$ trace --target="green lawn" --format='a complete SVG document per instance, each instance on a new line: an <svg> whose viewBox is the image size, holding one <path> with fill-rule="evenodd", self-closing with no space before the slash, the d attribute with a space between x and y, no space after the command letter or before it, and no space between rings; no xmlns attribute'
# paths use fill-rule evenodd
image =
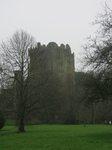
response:
<svg viewBox="0 0 112 150"><path fill-rule="evenodd" d="M7 126L3 128L0 132L0 150L112 150L112 126L110 125L87 125L85 128L84 125L39 125L31 127L26 127L27 132L25 133L20 133L22 134L15 132L18 128L11 126Z"/></svg>

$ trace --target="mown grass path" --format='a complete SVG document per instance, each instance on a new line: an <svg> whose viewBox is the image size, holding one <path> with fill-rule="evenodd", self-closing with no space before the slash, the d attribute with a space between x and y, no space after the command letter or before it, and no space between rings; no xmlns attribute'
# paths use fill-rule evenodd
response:
<svg viewBox="0 0 112 150"><path fill-rule="evenodd" d="M7 126L3 128L0 132L0 150L112 150L112 126L110 125L86 125L86 127L83 126L85 125L35 125L37 126L30 127L26 127L27 132L25 133L21 133L21 134L16 132L16 127L11 126Z"/></svg>

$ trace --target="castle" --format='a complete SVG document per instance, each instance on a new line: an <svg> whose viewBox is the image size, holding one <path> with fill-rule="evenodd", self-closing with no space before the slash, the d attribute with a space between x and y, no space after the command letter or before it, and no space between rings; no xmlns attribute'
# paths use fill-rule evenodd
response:
<svg viewBox="0 0 112 150"><path fill-rule="evenodd" d="M43 45L42 46L39 42L36 47L29 50L30 62L31 68L34 68L34 62L35 64L35 69L33 69L33 74L37 72L37 68L38 69L40 65L41 67L41 71L44 70L44 73L48 71L48 70L54 73L58 74L58 76L59 76L66 80L68 74L69 75L73 78L74 78L75 67L74 66L74 52L72 55L71 50L71 49L69 45L67 43L66 47L64 44L62 44L59 46L54 42L50 42L47 46Z"/></svg>
<svg viewBox="0 0 112 150"><path fill-rule="evenodd" d="M44 118L44 123L52 123L63 122L69 118L69 119L73 120L74 116L72 119L71 116L75 113L73 112L74 108L74 102L75 98L74 97L75 77L74 57L74 53L71 53L71 49L69 45L67 43L66 47L63 43L59 46L54 42L50 42L47 46L45 45L41 45L39 42L36 47L32 48L29 50L30 62L30 75L32 78L31 82L32 82L34 86L35 83L35 88L38 84L38 87L42 85L44 80L46 80L47 77L48 79L47 84L44 85L44 87L40 88L35 91L35 93L39 93L37 95L38 98L40 95L40 101L44 101L45 104L48 100L52 101L48 107L38 112L38 118L40 115L40 119Z"/></svg>

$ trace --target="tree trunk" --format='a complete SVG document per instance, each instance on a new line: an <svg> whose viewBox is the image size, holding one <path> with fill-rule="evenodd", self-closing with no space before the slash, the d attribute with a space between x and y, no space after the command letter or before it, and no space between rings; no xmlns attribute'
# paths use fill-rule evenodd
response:
<svg viewBox="0 0 112 150"><path fill-rule="evenodd" d="M92 124L95 124L95 113L94 108L94 104L92 102Z"/></svg>
<svg viewBox="0 0 112 150"><path fill-rule="evenodd" d="M25 132L25 126L24 121L24 117L21 117L19 121L18 128L18 132L20 133L21 132Z"/></svg>

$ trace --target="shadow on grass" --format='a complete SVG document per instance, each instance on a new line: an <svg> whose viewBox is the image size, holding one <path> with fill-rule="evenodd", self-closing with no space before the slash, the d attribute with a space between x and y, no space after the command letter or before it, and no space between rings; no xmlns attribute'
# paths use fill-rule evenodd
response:
<svg viewBox="0 0 112 150"><path fill-rule="evenodd" d="M95 142L100 141L104 142L105 143L112 143L112 133L92 133L88 135L88 138L93 141L94 139Z"/></svg>
<svg viewBox="0 0 112 150"><path fill-rule="evenodd" d="M12 134L16 134L17 133L17 129L13 127L11 128L12 127L6 128L8 127L5 128L4 126L4 128L0 130L0 136L3 136Z"/></svg>

